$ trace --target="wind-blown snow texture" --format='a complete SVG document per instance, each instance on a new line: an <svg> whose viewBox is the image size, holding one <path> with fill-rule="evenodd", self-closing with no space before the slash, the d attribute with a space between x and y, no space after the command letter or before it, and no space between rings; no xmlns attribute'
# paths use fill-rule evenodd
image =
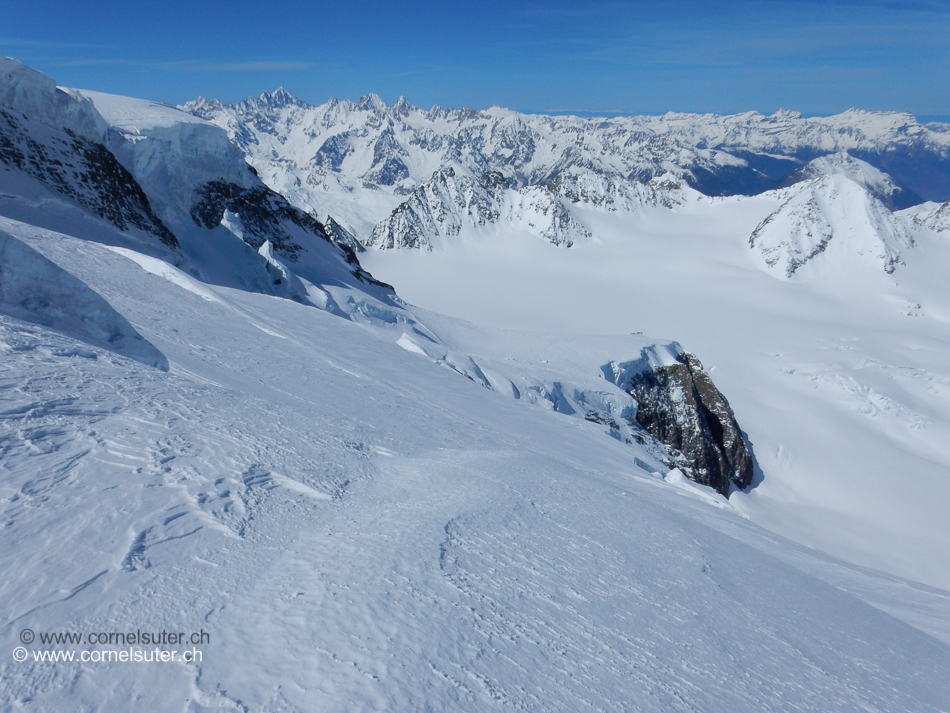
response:
<svg viewBox="0 0 950 713"><path fill-rule="evenodd" d="M748 239L759 222L814 184L803 183L763 197L709 201L667 176L648 186L585 171L562 173L544 186L502 185L475 200L432 201L428 207L474 205L432 250L370 250L359 254L453 312L459 299L491 322L500 299L513 322L542 307L526 326L552 328L553 336L469 324L408 305L361 269L354 236L333 220L324 225L263 185L212 125L165 106L93 93L62 92L18 67L21 89L90 113L102 147L128 174L178 243L116 223L18 166L5 169L0 199L0 503L2 511L0 634L12 649L26 627L38 632L207 631L198 663L0 662L0 707L18 710L368 711L372 710L703 711L945 711L950 692L943 664L950 652L950 595L894 575L943 584L946 531L926 506L944 501L946 348L938 333L949 313L933 287L946 262L934 206L900 217L914 234L892 265L842 252L844 285L827 286L819 253L790 281L761 264ZM678 414L688 382L703 396L690 411L738 462L743 485L749 472L721 386L768 474L753 490L726 498L685 478L639 419L638 388L687 364L691 381L670 377L655 410ZM881 572L866 570L771 535L748 518L809 540L782 520L818 504L834 523L811 529L819 548L835 551L834 527L851 528L869 514ZM549 196L590 233L568 250L508 215L478 222L479 205L508 206L513 194ZM394 132L368 177L385 187L405 179ZM812 418L823 434L831 421L854 442L835 453L798 422ZM852 361L849 351L814 352L868 323L877 320ZM815 204L833 217L841 194L860 197L844 209L876 200L846 178L838 192ZM684 332L709 372L678 343L627 333L647 324L651 333ZM894 518L873 508L876 494L915 522L916 533L893 533ZM22 118L31 137L56 126L51 107ZM870 448L853 472L834 472L874 436L886 450ZM465 193L483 172L456 172L458 196ZM867 553L847 542L836 551L857 562ZM371 96L353 111L391 111ZM923 540L930 544L899 567L894 562ZM268 101L283 108L300 104L280 93ZM863 242L836 233L834 240L853 250ZM406 118L416 111L402 101L390 110ZM612 337L588 335L612 319ZM425 267L415 283L403 281L413 265ZM892 467L898 455L913 463L914 472ZM604 300L595 285L623 286ZM911 348L916 367L896 367ZM913 289L891 284L905 273Z"/></svg>

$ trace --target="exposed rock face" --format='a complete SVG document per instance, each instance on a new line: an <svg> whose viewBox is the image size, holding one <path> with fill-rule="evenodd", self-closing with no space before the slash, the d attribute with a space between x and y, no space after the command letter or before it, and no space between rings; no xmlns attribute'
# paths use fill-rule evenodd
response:
<svg viewBox="0 0 950 713"><path fill-rule="evenodd" d="M481 227L504 222L533 234L559 247L571 247L576 241L590 238L590 232L574 218L557 196L546 186L529 186L513 189L503 175L497 172L486 173L476 177L458 174L452 167L436 171L428 182L415 189L407 200L376 226L367 244L381 249L404 248L429 250L439 239L457 235L466 227Z"/></svg>
<svg viewBox="0 0 950 713"><path fill-rule="evenodd" d="M633 396L637 402L636 421L655 438L666 446L674 463L696 482L712 487L725 496L729 494L731 482L741 489L750 486L753 478L753 459L729 403L706 372L698 358L684 351L675 356L671 363L649 365L646 359L626 365L610 365L604 368L605 376Z"/></svg>
<svg viewBox="0 0 950 713"><path fill-rule="evenodd" d="M154 236L167 246L177 250L179 242L152 210L148 198L133 176L122 166L106 146L90 139L69 128L57 128L29 121L27 117L14 111L0 108L0 165L22 172L41 182L54 191L73 200L92 213L108 221L124 232L136 228Z"/></svg>
<svg viewBox="0 0 950 713"><path fill-rule="evenodd" d="M544 186L552 192L570 203L598 207L613 211L618 210L635 211L643 207L654 207L661 206L669 208L685 203L686 199L683 183L670 174L655 178L647 183L640 183L616 174L581 171L579 172L563 172Z"/></svg>
<svg viewBox="0 0 950 713"><path fill-rule="evenodd" d="M334 245L350 268L350 272L361 282L392 290L391 286L377 280L362 268L353 248L333 238L318 220L291 205L281 196L263 185L247 188L226 181L209 181L196 191L196 199L189 213L196 225L209 229L224 224L250 246L258 251L267 241L275 253L291 262L296 262L305 247L298 241L302 239L315 238Z"/></svg>
<svg viewBox="0 0 950 713"><path fill-rule="evenodd" d="M366 249L360 241L349 231L341 225L332 217L328 216L324 224L324 228L328 236L335 242L350 247L354 252L359 253L365 252Z"/></svg>

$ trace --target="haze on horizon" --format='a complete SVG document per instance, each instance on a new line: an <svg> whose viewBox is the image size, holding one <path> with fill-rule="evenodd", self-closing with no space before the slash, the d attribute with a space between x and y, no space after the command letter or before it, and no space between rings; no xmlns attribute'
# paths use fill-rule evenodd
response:
<svg viewBox="0 0 950 713"><path fill-rule="evenodd" d="M580 7L565 0L539 2L486 0L477 9L465 3L427 0L398 4L367 0L350 3L293 3L266 9L245 0L186 3L181 0L137 6L106 0L95 10L62 0L36 0L7 8L0 38L0 54L14 57L55 78L61 84L179 104L201 95L231 103L282 86L299 98L318 105L331 96L350 99L374 92L391 104L401 95L417 106L485 107L496 104L523 112L598 114L656 114L671 111L731 113L754 110L769 114L782 107L808 115L837 113L850 108L909 111L921 118L950 117L950 42L950 4L936 0L775 0L767 3L729 2L712 7L697 0L651 3L598 1Z"/></svg>

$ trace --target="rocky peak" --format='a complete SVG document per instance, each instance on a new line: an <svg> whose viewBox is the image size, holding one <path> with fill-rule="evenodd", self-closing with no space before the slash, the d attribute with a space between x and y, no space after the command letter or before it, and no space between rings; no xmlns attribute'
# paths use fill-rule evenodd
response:
<svg viewBox="0 0 950 713"><path fill-rule="evenodd" d="M324 225L324 229L333 242L347 246L357 253L365 252L366 248L363 245L354 235L335 220L335 219L328 215Z"/></svg>
<svg viewBox="0 0 950 713"><path fill-rule="evenodd" d="M388 108L384 101L375 93L371 93L360 97L357 103L357 108L362 111L366 111L374 113L383 113Z"/></svg>
<svg viewBox="0 0 950 713"><path fill-rule="evenodd" d="M202 96L200 96L196 99L178 107L181 110L203 119L211 121L217 113L224 111L225 107L221 102L215 99L207 99Z"/></svg>
<svg viewBox="0 0 950 713"><path fill-rule="evenodd" d="M408 117L410 113L417 110L413 105L406 100L404 96L400 96L393 106L392 111L394 115L403 118Z"/></svg>
<svg viewBox="0 0 950 713"><path fill-rule="evenodd" d="M272 93L265 92L260 95L259 102L264 105L275 108L291 105L301 106L305 104L293 96L282 87L280 87Z"/></svg>

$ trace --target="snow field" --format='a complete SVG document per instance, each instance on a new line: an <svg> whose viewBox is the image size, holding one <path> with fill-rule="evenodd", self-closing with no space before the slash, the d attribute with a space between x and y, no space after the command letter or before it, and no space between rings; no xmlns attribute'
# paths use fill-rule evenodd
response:
<svg viewBox="0 0 950 713"><path fill-rule="evenodd" d="M396 343L402 330L353 322L279 298L209 286L220 301L209 301L172 276L107 248L50 233L19 229L17 236L100 293L170 360L164 373L40 326L4 316L0 365L4 531L3 568L20 574L0 584L7 638L28 626L36 630L204 629L213 635L200 663L148 667L3 662L2 705L13 708L126 710L132 699L152 710L583 710L706 711L814 710L939 711L950 693L941 669L948 646L775 557L806 558L795 546L764 534L722 501L717 508L636 465L637 449L609 438L601 427L495 393ZM586 365L585 349L604 363L616 356L595 341L574 349L562 339L540 338L538 369L556 371L561 352ZM480 333L486 354L508 354L524 370L529 338L488 329ZM480 331L421 311L419 318L457 347Z"/></svg>

